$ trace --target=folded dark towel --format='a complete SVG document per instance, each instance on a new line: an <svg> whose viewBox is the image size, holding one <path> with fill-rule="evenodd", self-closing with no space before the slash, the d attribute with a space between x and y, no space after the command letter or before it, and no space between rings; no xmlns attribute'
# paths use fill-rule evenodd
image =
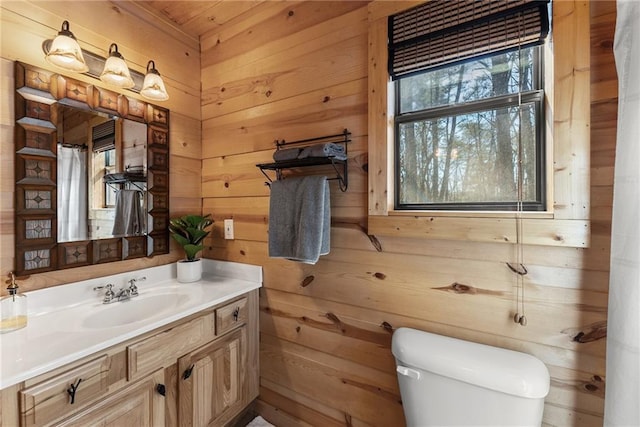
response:
<svg viewBox="0 0 640 427"><path fill-rule="evenodd" d="M284 161L288 160L297 159L301 151L301 148L290 148L286 149L281 149L274 151L273 158L276 162L280 161Z"/></svg>
<svg viewBox="0 0 640 427"><path fill-rule="evenodd" d="M346 160L345 147L341 145L333 143L327 143L323 144L319 144L306 147L299 154L298 158L319 157L332 157L338 160Z"/></svg>

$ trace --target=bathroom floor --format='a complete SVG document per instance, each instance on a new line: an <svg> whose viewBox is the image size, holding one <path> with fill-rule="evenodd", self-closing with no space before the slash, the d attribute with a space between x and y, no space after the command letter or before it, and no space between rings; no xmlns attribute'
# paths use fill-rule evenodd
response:
<svg viewBox="0 0 640 427"><path fill-rule="evenodd" d="M275 427L274 425L268 422L260 416L257 416L257 417L247 424L246 427Z"/></svg>

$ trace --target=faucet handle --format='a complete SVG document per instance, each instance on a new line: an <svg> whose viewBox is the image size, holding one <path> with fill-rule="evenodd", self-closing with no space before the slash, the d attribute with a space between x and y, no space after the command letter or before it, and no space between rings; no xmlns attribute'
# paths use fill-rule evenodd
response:
<svg viewBox="0 0 640 427"><path fill-rule="evenodd" d="M130 296L137 296L139 295L138 290L136 283L139 281L143 281L147 278L143 276L139 278L133 278L128 281L129 283L129 288Z"/></svg>
<svg viewBox="0 0 640 427"><path fill-rule="evenodd" d="M113 284L107 284L103 286L97 286L92 289L95 291L105 289L106 289L106 291L103 299L103 303L110 303L113 299L115 296L115 294L113 290Z"/></svg>

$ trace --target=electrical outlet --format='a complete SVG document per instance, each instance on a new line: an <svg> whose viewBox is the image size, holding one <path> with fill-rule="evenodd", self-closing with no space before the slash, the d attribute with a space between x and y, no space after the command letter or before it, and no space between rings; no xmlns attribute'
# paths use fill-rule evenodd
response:
<svg viewBox="0 0 640 427"><path fill-rule="evenodd" d="M234 239L234 228L233 219L225 219L224 222L224 238L227 239Z"/></svg>

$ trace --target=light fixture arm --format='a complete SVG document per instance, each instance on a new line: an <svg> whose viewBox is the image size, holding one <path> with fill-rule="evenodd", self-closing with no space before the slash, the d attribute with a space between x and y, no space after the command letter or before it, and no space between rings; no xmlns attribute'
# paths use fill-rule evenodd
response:
<svg viewBox="0 0 640 427"><path fill-rule="evenodd" d="M112 43L109 48L109 57L116 57L122 59L124 59L122 55L119 53L117 44L116 43Z"/></svg>
<svg viewBox="0 0 640 427"><path fill-rule="evenodd" d="M69 23L66 19L62 24L61 29L58 33L58 35L61 35L70 37L76 40L76 38L73 33L69 30Z"/></svg>
<svg viewBox="0 0 640 427"><path fill-rule="evenodd" d="M147 70L147 73L151 73L155 74L160 75L160 74L155 67L155 63L153 60L149 60L146 70Z"/></svg>

